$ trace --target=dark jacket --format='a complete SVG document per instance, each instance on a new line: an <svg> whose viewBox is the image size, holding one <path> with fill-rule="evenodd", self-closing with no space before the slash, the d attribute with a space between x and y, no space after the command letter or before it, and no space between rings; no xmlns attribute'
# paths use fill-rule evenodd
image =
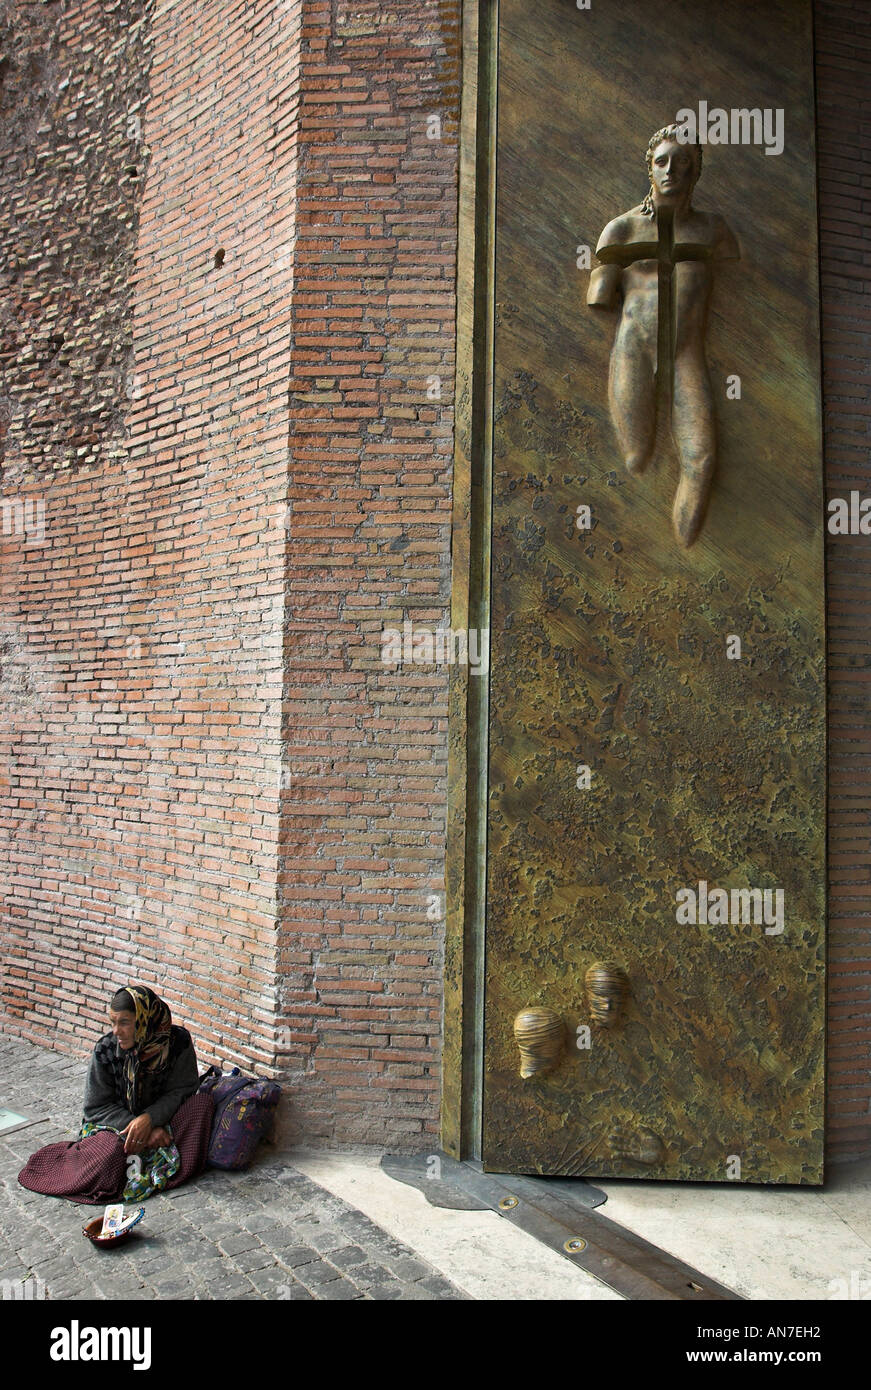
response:
<svg viewBox="0 0 871 1390"><path fill-rule="evenodd" d="M123 1131L135 1117L127 1108L116 1077L119 1061L124 1056L113 1034L109 1033L99 1040L91 1057L85 1087L83 1111L83 1123L92 1122ZM195 1051L188 1030L172 1025L174 1058L168 1070L161 1078L157 1088L146 1086L140 1113L148 1113L153 1127L163 1127L169 1123L184 1100L198 1090L199 1078Z"/></svg>

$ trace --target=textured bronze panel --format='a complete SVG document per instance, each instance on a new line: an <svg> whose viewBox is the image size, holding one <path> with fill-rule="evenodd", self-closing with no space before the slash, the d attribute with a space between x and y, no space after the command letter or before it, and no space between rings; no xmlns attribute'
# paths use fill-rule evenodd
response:
<svg viewBox="0 0 871 1390"><path fill-rule="evenodd" d="M823 518L819 410L818 307L811 20L805 1L599 4L586 11L558 0L502 0L498 68L490 738L483 1160L487 1170L808 1184L822 1181L825 927ZM609 416L606 384L615 319L585 307L590 274L576 266L576 250L646 192L645 150L650 135L701 100L723 107L783 109L785 149L772 157L759 145L709 146L694 201L725 216L741 247L741 259L718 268L706 338L718 433L718 465L703 531L690 550L674 544L670 518L679 464L663 422L653 461L642 477L626 472ZM703 882L714 888L784 891L784 931L769 935L761 922L679 925L675 894ZM552 1008L565 1022L568 1044L554 1069L521 1079L512 1024L519 1011ZM585 972L601 961L625 972L629 987L613 1027L594 1022L585 988ZM741 399L727 401L726 378L741 377ZM592 530L577 529L577 508L591 507ZM741 659L726 658L731 636L741 638ZM585 763L593 775L588 790L575 785Z"/></svg>

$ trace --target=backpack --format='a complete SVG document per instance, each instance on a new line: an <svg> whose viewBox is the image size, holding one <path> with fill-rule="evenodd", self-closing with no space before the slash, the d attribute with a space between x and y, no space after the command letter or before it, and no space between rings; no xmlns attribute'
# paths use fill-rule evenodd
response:
<svg viewBox="0 0 871 1390"><path fill-rule="evenodd" d="M231 1171L245 1168L252 1161L257 1145L262 1138L271 1139L274 1131L275 1109L282 1093L281 1088L277 1083L243 1075L236 1066L226 1075L213 1065L201 1078L199 1091L209 1091L214 1101L215 1109L206 1165Z"/></svg>

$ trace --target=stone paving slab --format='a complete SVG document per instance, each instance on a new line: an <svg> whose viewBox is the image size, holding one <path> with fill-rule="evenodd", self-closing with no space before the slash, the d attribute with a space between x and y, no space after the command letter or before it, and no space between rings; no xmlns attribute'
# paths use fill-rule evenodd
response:
<svg viewBox="0 0 871 1390"><path fill-rule="evenodd" d="M77 1137L86 1063L21 1040L0 1036L0 1106L47 1118L41 1124L0 1137L0 1298L46 1297L55 1300L171 1299L382 1300L457 1300L469 1297L425 1261L363 1214L294 1168L293 1164L264 1144L252 1169L237 1174L209 1169L187 1186L146 1199L146 1217L127 1242L115 1251L96 1250L80 1232L85 1222L102 1209L30 1192L18 1185L17 1175L32 1152L46 1144Z"/></svg>

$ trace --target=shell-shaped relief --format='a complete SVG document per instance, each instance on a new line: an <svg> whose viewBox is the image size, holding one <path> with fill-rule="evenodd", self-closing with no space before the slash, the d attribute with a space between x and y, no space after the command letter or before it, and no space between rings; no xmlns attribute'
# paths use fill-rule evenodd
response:
<svg viewBox="0 0 871 1390"><path fill-rule="evenodd" d="M549 1007L529 1007L519 1012L514 1019L514 1034L520 1053L520 1075L525 1078L551 1070L558 1062L564 1046L565 1028L562 1018Z"/></svg>

